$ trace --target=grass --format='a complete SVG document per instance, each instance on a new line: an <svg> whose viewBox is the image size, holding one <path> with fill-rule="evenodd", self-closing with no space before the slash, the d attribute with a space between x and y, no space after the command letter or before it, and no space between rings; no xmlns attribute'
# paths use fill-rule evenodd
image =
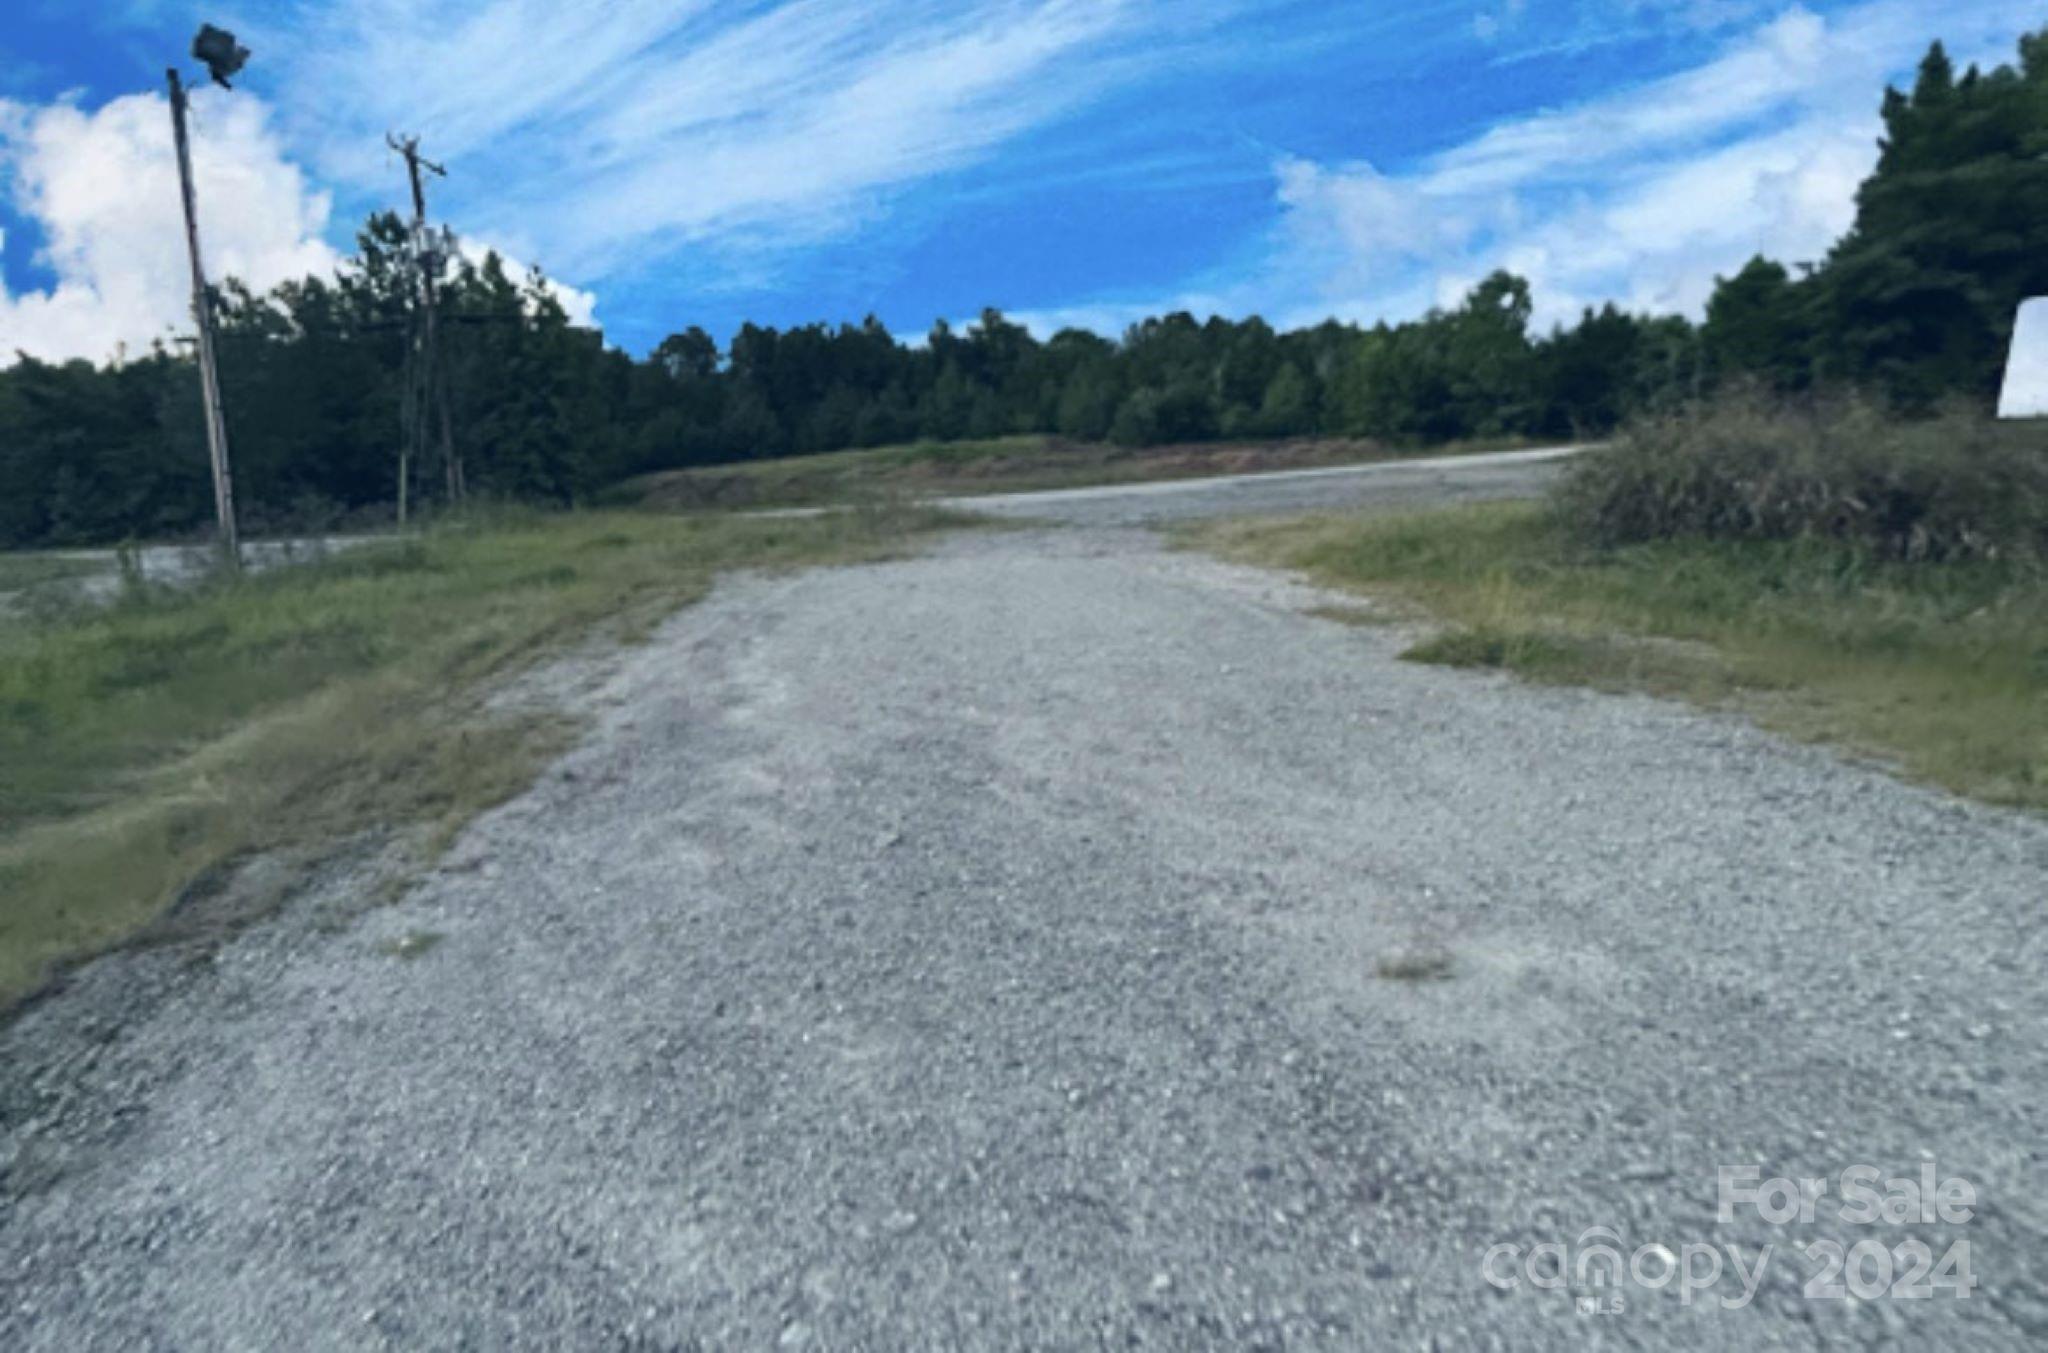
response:
<svg viewBox="0 0 2048 1353"><path fill-rule="evenodd" d="M566 646L592 638L643 636L662 615L701 596L719 572L735 567L783 568L884 557L945 520L935 514L843 513L806 521L595 514L494 518L450 525L424 537L181 593L143 592L106 607L0 629L0 1008L33 991L63 964L162 928L166 916L215 892L237 861L275 853L311 855L370 829L400 829L433 851L478 812L519 792L574 731L559 714L494 712L485 698L508 677Z"/></svg>
<svg viewBox="0 0 2048 1353"><path fill-rule="evenodd" d="M0 625L27 620L70 606L80 590L78 584L98 573L106 572L106 566L95 561L48 553L0 553Z"/></svg>
<svg viewBox="0 0 2048 1353"><path fill-rule="evenodd" d="M0 553L0 593L25 590L84 577L101 570L101 566L92 561L47 553Z"/></svg>
<svg viewBox="0 0 2048 1353"><path fill-rule="evenodd" d="M613 488L607 500L616 505L679 509L803 507L926 496L955 496L1093 486L1372 462L1410 455L1441 455L1507 449L1524 443L1507 441L1477 442L1410 452L1369 440L1305 439L1259 443L1226 443L1128 448L1041 436L1022 436L984 441L934 442L688 469L644 476Z"/></svg>
<svg viewBox="0 0 2048 1353"><path fill-rule="evenodd" d="M1195 540L1241 560L1299 569L1325 584L1373 593L1443 621L1441 630L1404 654L1414 660L1511 671L1530 679L1672 695L1739 709L1780 732L1847 745L1925 781L1996 803L2048 809L2048 574L2023 560L1885 561L1857 544L1828 539L1720 540L1689 536L1602 548L1587 546L1556 511L1544 504L1491 504L1416 515L1232 523L1198 529Z"/></svg>

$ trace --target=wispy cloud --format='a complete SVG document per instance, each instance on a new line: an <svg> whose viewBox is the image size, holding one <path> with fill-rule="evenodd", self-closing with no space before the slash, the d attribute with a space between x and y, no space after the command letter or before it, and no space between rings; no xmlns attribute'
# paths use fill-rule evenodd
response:
<svg viewBox="0 0 2048 1353"><path fill-rule="evenodd" d="M1577 55L1673 30L1703 34L1720 32L1750 22L1778 8L1777 0L1575 0L1532 7L1524 0L1486 0L1472 16L1472 31L1480 40L1497 48L1496 64L1510 64L1548 56Z"/></svg>
<svg viewBox="0 0 2048 1353"><path fill-rule="evenodd" d="M872 219L896 189L978 162L1020 134L1058 119L1128 74L1116 64L1139 34L1190 22L1147 0L896 0L888 4L818 0L714 6L703 0L624 0L604 6L497 0L479 6L442 0L365 0L345 6L304 6L257 33L288 69L291 87L321 89L321 101L298 108L294 131L323 173L342 184L370 188L393 172L374 148L385 126L418 131L457 168L449 199L479 230L545 256L570 276L600 276L687 242L752 255L811 244ZM1203 0L1187 10L1229 8Z"/></svg>

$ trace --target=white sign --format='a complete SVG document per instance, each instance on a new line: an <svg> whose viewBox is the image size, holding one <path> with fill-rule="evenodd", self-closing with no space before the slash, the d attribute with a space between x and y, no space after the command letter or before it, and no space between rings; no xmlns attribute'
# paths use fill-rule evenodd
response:
<svg viewBox="0 0 2048 1353"><path fill-rule="evenodd" d="M2011 419L2048 417L2048 298L2035 298L2023 302L2018 313L1999 410L1999 417Z"/></svg>

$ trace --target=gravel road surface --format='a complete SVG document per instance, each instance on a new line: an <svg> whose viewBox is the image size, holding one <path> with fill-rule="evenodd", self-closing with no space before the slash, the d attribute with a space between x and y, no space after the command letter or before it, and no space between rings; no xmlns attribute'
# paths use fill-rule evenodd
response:
<svg viewBox="0 0 2048 1353"><path fill-rule="evenodd" d="M970 533L915 561L727 583L638 650L559 674L556 694L596 713L594 731L529 794L482 820L403 902L363 911L356 867L343 861L291 908L188 971L160 953L107 959L0 1034L0 1348L373 1348L2039 1348L2048 1338L2048 991L2041 982L2048 823L1965 804L1685 707L1399 663L1400 635L1307 615L1322 598L1278 577L1166 551L1145 531L1093 528ZM1968 1181L1969 1218L1870 1226L1843 1215L1842 1171L1867 1164L1885 1178ZM1826 1181L1807 1221L1717 1214L1719 1168ZM1577 1280L1604 1242L1636 1268L1605 1287ZM1829 1279L1825 1243L1865 1247L1860 1271ZM1864 1292L1808 1296L1815 1275Z"/></svg>

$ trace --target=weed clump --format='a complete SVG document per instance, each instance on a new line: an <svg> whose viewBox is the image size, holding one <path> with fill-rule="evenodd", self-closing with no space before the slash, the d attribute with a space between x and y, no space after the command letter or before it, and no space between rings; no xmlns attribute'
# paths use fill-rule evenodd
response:
<svg viewBox="0 0 2048 1353"><path fill-rule="evenodd" d="M1954 410L1929 420L1901 422L1856 399L1816 399L1797 404L1737 394L1681 413L1638 421L1624 430L1611 447L1579 458L1553 497L1560 519L1576 537L1603 548L1688 536L1757 541L1830 540L1864 551L1875 559L1908 563L1992 560L2037 564L2048 560L2048 434L2030 425L1999 424L1976 412Z"/></svg>
<svg viewBox="0 0 2048 1353"><path fill-rule="evenodd" d="M1395 953L1383 956L1375 963L1375 973L1381 980L1401 982L1424 983L1446 981L1455 975L1455 961L1449 953L1439 949L1430 948Z"/></svg>

